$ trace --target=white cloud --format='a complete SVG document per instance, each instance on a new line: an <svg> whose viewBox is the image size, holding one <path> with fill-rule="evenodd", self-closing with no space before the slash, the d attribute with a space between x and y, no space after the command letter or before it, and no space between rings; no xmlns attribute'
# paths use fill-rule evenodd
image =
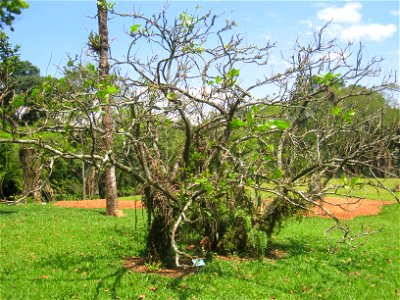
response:
<svg viewBox="0 0 400 300"><path fill-rule="evenodd" d="M379 42L392 36L397 30L397 26L393 24L383 24L363 22L362 13L361 14L362 4L359 2L347 2L340 7L332 5L322 8L317 11L317 18L325 22L332 21L326 32L330 38L337 37L345 41L366 40L377 42ZM391 15L399 15L399 10L392 10Z"/></svg>
<svg viewBox="0 0 400 300"><path fill-rule="evenodd" d="M262 33L261 35L260 33L260 37L264 40L270 41L272 40L272 36L270 34L266 33Z"/></svg>
<svg viewBox="0 0 400 300"><path fill-rule="evenodd" d="M319 19L327 22L331 21L341 23L354 23L360 21L362 17L360 11L362 7L362 4L357 2L346 3L343 7L330 6L319 11L318 10L317 17Z"/></svg>
<svg viewBox="0 0 400 300"><path fill-rule="evenodd" d="M391 10L390 14L394 16L400 16L400 10Z"/></svg>
<svg viewBox="0 0 400 300"><path fill-rule="evenodd" d="M367 39L378 42L390 37L397 31L397 27L393 24L384 25L382 24L359 24L357 25L353 25L349 27L342 30L340 35L342 39L347 41L360 40L364 38Z"/></svg>
<svg viewBox="0 0 400 300"><path fill-rule="evenodd" d="M313 26L313 25L312 21L308 20L301 20L300 23L301 25L305 25L309 27L310 28L314 27Z"/></svg>

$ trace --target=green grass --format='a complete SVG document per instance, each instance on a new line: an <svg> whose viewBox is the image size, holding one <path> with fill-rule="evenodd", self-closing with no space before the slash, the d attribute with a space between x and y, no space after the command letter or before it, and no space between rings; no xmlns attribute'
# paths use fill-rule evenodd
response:
<svg viewBox="0 0 400 300"><path fill-rule="evenodd" d="M134 195L130 196L118 197L118 200L133 200L137 201L141 200L141 195Z"/></svg>
<svg viewBox="0 0 400 300"><path fill-rule="evenodd" d="M376 181L372 179L361 179L358 185L354 186L353 189L347 191L347 190L343 188L339 188L337 191L333 190L330 192L335 193L343 195L336 195L332 194L331 196L338 197L358 197L375 200L380 200L395 201L395 199L391 193L385 189L377 186L368 185L367 183L369 182L377 185ZM387 178L381 180L386 187L392 190L395 195L400 199L400 191L393 191L399 188L400 182L400 178ZM342 184L340 179L335 178L329 181L329 185L336 185L338 186ZM263 198L272 198L275 196L271 193L263 192L261 193ZM307 186L299 186L298 189L303 191L307 190ZM266 188L273 188L273 185L264 184L263 187ZM254 195L254 189L249 189L252 194Z"/></svg>
<svg viewBox="0 0 400 300"><path fill-rule="evenodd" d="M365 179L360 180L361 185L359 187L355 187L350 193L351 196L357 197L361 197L366 199L383 200L395 201L394 197L390 192L385 189L365 184L367 180ZM385 186L393 191L396 187L396 185L398 189L400 183L400 179L396 178L389 178L381 180ZM339 179L334 179L329 183L336 184L340 184ZM346 194L346 189L342 188L338 190L339 193ZM398 191L393 193L400 199L400 192Z"/></svg>
<svg viewBox="0 0 400 300"><path fill-rule="evenodd" d="M324 230L333 225L331 220L317 218L307 218L300 222L289 222L270 242L272 247L286 252L286 257L279 259L252 260L243 262L214 260L198 273L178 278L170 278L152 274L142 274L129 271L122 267L124 258L140 255L144 247L144 226L145 212L141 210L127 210L124 218L106 218L100 210L71 209L30 204L16 207L0 206L1 252L0 299L139 299L139 295L144 295L146 299L203 299L396 299L400 293L399 229L400 205L385 206L381 215L360 218L347 222L357 229L361 225L384 229L378 234L369 236L365 245L355 250L335 245L335 240L324 238ZM133 217L136 212L138 223Z"/></svg>

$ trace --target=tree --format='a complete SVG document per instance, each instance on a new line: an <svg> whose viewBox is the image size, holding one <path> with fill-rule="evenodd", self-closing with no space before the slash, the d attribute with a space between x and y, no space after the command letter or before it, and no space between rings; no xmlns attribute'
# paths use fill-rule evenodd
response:
<svg viewBox="0 0 400 300"><path fill-rule="evenodd" d="M12 23L15 19L15 15L19 15L22 11L22 9L25 9L29 7L29 6L25 1L21 0L2 0L0 4L0 30L2 30L7 26L11 27L10 28L12 32L13 30Z"/></svg>
<svg viewBox="0 0 400 300"><path fill-rule="evenodd" d="M113 215L122 214L118 212L117 191L117 184L115 171L115 167L113 163L113 155L112 151L113 147L113 121L110 102L112 102L112 98L104 99L109 102L109 103L104 106L104 111L102 117L103 126L105 131L104 140L104 150L109 156L109 161L105 168L105 180L106 202L106 211L107 215ZM106 84L108 80L108 73L109 69L108 60L108 49L109 51L107 19L108 12L107 1L98 1L97 5L98 13L99 41L100 42L99 55L99 72L100 80Z"/></svg>
<svg viewBox="0 0 400 300"><path fill-rule="evenodd" d="M15 97L14 103L17 109L17 115L15 115L16 122L20 122L25 126L31 126L41 117L39 112L31 106L30 99L30 92L41 84L42 80L39 69L26 61L19 61L13 75L15 79L14 89ZM23 171L23 183L22 194L23 198L30 196L36 201L41 201L42 197L41 193L44 186L41 181L41 172L42 168L41 161L41 157L34 147L22 146L19 150L19 155ZM49 184L45 186L50 190Z"/></svg>
<svg viewBox="0 0 400 300"><path fill-rule="evenodd" d="M19 47L13 47L8 41L8 37L3 30L7 26L14 30L11 26L16 14L20 14L22 9L27 8L28 4L23 1L17 0L12 1L2 1L0 8L0 36L1 40L0 55L1 59L0 68L0 86L1 94L0 98L1 106L1 112L3 119L3 127L8 120L11 124L18 122L19 116L11 114L12 110L23 105L24 99L21 93L24 93L40 81L39 72L37 68L33 66L28 62L20 62L18 55ZM24 179L23 194L27 195L32 193L35 199L40 197L38 192L39 184L40 170L37 158L35 158L35 152L34 148L21 147L20 152L20 158L24 172ZM18 189L13 189L15 193ZM16 179L9 179L12 181ZM5 154L2 152L2 156Z"/></svg>
<svg viewBox="0 0 400 300"><path fill-rule="evenodd" d="M22 175L20 161L18 155L18 145L14 145L0 144L0 199L12 199L12 197L20 194L22 185L21 180Z"/></svg>
<svg viewBox="0 0 400 300"><path fill-rule="evenodd" d="M112 60L115 68L122 65L129 70L129 76L109 76L105 22L107 17L105 3L99 4L99 36L91 34L90 41L92 49L100 52L100 66L98 70L91 64L84 68L85 78L81 85L72 89L69 78L48 78L34 93L35 104L45 115L36 125L35 132L51 132L39 139L29 132L21 139L15 134L25 128L14 128L2 142L35 145L55 156L71 159L79 159L105 169L112 165L132 176L141 190L148 215L147 259L177 266L186 266L190 258L206 255L211 252L250 255L265 255L269 238L278 225L288 218L302 215L315 205L323 208L326 195L338 193L338 188L343 187L348 191L361 183L358 178L368 173L355 174L358 168L369 168L371 173L378 170L390 175L390 171L373 162L382 147L394 159L398 150L392 146L400 137L395 120L383 131L373 115L360 119L346 102L390 89L399 89L394 82L386 82L360 91L350 82L359 82L373 74L377 59L362 65L362 53L358 52L355 62L335 42L323 40L324 28L315 34L314 40L306 45L296 44L290 59L291 66L281 73L266 76L246 86L241 82L247 65L257 66L260 72L268 70L268 58L275 44L269 43L261 47L246 44L241 34L231 34L236 24L230 20L223 24L210 12L205 14L184 12L170 22L165 11L151 17L137 13L116 15L135 19L128 34L133 38L124 61ZM134 54L133 47L141 43L150 44L154 52L145 57L139 53ZM343 231L343 241L347 242L352 237L348 228L326 210L336 223L335 228ZM86 142L71 145L70 140L55 142L54 136L67 133L70 139L79 135ZM278 91L258 98L253 95L254 90ZM333 185L330 179L341 175L342 183Z"/></svg>
<svg viewBox="0 0 400 300"><path fill-rule="evenodd" d="M78 118L74 115L75 109L69 115L62 112L62 106L58 106L55 102L48 98L53 91L68 92L64 88L68 88L69 92L74 91L64 77L60 81L50 78L41 85L45 88L45 94L40 94L39 89L33 89L32 94L41 100L34 102L30 110L40 114L46 121L35 124L38 132L43 131L48 132L61 131L54 126L58 122L65 122L66 126L62 132L73 132L69 128L79 127L81 122L85 122L82 118ZM107 215L119 215L122 213L117 210L118 204L116 200L117 194L116 186L115 169L112 158L113 136L113 123L110 105L105 105L109 100L109 93L100 92L96 93L98 104L96 108L97 113L100 108L105 111L102 114L102 119L105 132L102 133L101 143L96 144L96 151L102 152L102 162L105 166L105 184L107 208ZM98 22L99 26L98 45L92 48L99 53L99 72L95 74L96 78L87 79L95 81L98 88L110 88L110 77L108 75L108 41L107 18L107 3L104 1L98 4ZM47 145L57 157L71 158L86 158L87 160L99 160L99 156L95 159L93 155L89 154L85 155L63 154L52 148L52 146ZM26 69L23 73L26 85L26 78L33 78L30 74L35 71L32 67L31 70ZM14 130L13 135L18 134L22 136L28 136L23 129L19 134L16 130L18 124L11 124ZM13 106L7 113L8 116L15 114L17 107ZM36 139L35 143L22 142L39 148L40 144ZM48 136L46 139L57 145L59 140L55 142L53 136ZM75 133L83 131L78 128L72 135L72 140L76 140ZM51 126L46 122L50 119ZM93 111L89 117L94 117ZM31 168L24 168L27 170L34 170ZM57 90L63 87L63 91ZM29 152L23 151L20 154ZM25 176L26 179L32 176ZM26 88L21 85L21 89ZM69 148L64 143L64 147ZM25 104L24 108L29 107ZM45 124L44 129L41 125ZM31 189L32 184L28 185ZM69 143L68 140L63 142ZM47 140L42 136L43 140ZM97 139L97 137L91 136ZM38 168L33 169L38 170Z"/></svg>
<svg viewBox="0 0 400 300"><path fill-rule="evenodd" d="M201 16L182 13L170 26L164 12L150 18L139 14L130 14L138 22L129 29L133 47L142 40L153 45L156 55L144 59L128 50L126 64L137 74L124 81L138 91L130 97L136 104L132 109L131 133L140 167L136 172L142 175L144 182L144 199L149 215L149 235L147 243L147 257L151 260L160 260L167 264L172 251L175 257L175 265L180 266L182 257L192 257L196 253L182 250L188 243L197 243L197 256L207 250L232 253L265 253L268 238L279 223L292 216L301 215L315 205L323 208L324 196L335 192L339 186L332 186L330 179L338 174L344 177L341 185L350 190L359 182L353 171L356 166L373 166L369 163L376 157L376 150L383 148L394 157L396 153L390 152L389 145L399 138L396 126L389 127L385 133L370 132L372 118L355 118L351 109L341 105L348 99L366 96L353 88L345 88L346 81L358 81L372 74L374 65L380 62L374 59L365 66L358 59L354 65L334 41L323 41L324 28L315 35L315 40L308 45L296 44L291 65L285 72L267 77L246 88L240 85L241 72L238 63L266 65L269 52L274 45L269 44L262 48L243 46L241 35L228 36L235 23L229 22L220 29L216 29L216 17L210 14ZM166 164L159 132L160 120L169 119L184 132L183 140L177 145L179 154L173 163ZM274 96L267 95L259 100L251 92L260 86L273 86L280 92ZM367 89L373 93L390 88L399 89L391 82ZM327 211L344 235L350 238L348 228ZM355 146L349 134L360 137ZM208 47L208 40L219 41L214 47ZM333 61L329 53L333 51L339 54ZM264 201L263 194L268 193L271 201ZM309 187L306 191L298 187L305 184ZM255 197L249 192L255 190Z"/></svg>

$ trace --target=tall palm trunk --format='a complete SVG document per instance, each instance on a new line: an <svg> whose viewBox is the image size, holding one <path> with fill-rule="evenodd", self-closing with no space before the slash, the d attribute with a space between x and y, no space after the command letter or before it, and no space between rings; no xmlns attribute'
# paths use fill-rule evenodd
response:
<svg viewBox="0 0 400 300"><path fill-rule="evenodd" d="M107 17L108 13L107 8L106 1L97 1L98 15L98 25L100 40L100 46L99 71L100 79L103 80L108 76L109 67L108 58L108 51L109 47L108 38L108 26ZM115 167L111 161L109 161L105 168L105 180L106 202L106 214L114 216L118 214L117 187L115 171ZM113 119L110 105L106 105L103 112L102 121L105 132L104 141L104 149L107 154L111 156L112 155L113 141Z"/></svg>

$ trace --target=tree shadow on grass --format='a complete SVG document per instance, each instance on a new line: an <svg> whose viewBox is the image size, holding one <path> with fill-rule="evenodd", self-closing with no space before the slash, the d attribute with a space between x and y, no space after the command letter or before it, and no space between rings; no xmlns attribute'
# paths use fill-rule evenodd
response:
<svg viewBox="0 0 400 300"><path fill-rule="evenodd" d="M195 273L184 273L176 277L172 277L169 275L154 272L155 273L136 272L146 277L146 286L154 286L155 288L154 293L157 289L157 287L160 283L160 278L171 278L171 282L167 284L167 288L171 289L171 291L175 292L180 300L188 299L192 295L200 293L200 289L196 288L189 287L188 285L182 285L183 280L188 276L195 276ZM93 299L101 299L101 291L103 288L110 287L112 299L120 299L121 295L118 295L118 291L120 287L122 279L127 273L131 273L132 269L124 266L119 268L114 272L102 277L96 287L95 295L94 295ZM151 288L146 287L142 287L147 290L151 290ZM135 299L133 295L133 299Z"/></svg>
<svg viewBox="0 0 400 300"><path fill-rule="evenodd" d="M323 245L320 240L312 239L314 238L306 239L286 238L285 240L279 241L273 241L268 245L267 258L274 259L279 259L292 257L300 255L308 254L312 252L328 252L328 245Z"/></svg>
<svg viewBox="0 0 400 300"><path fill-rule="evenodd" d="M0 215L8 215L17 213L18 212L12 211L4 211L0 210Z"/></svg>
<svg viewBox="0 0 400 300"><path fill-rule="evenodd" d="M122 267L120 268L119 268L114 272L104 277L102 277L98 284L97 283L95 294L93 299L99 299L100 291L103 286L104 288L104 284L107 279L114 278L111 288L112 299L119 299L117 293L117 287L119 286L123 276L125 275L128 270L126 268Z"/></svg>
<svg viewBox="0 0 400 300"><path fill-rule="evenodd" d="M84 276L73 279L62 279L68 281L79 281L94 280L98 281L94 293L93 299L98 299L102 297L100 294L102 288L108 288L111 292L112 299L118 299L117 291L123 276L127 273L128 269L124 267L107 267L112 271L107 275L101 274L101 270L110 262L110 258L90 255L82 255L74 253L62 255L57 255L47 259L42 259L36 263L40 265L50 265L56 268L58 268L71 273L81 274L85 274ZM95 261L103 261L104 263L89 265Z"/></svg>
<svg viewBox="0 0 400 300"><path fill-rule="evenodd" d="M176 278L167 286L170 288L175 291L178 295L178 299L181 300L189 299L190 295L192 295L195 293L199 294L199 290L197 289L190 288L189 286L182 286L181 284L183 280L183 276L180 276Z"/></svg>

